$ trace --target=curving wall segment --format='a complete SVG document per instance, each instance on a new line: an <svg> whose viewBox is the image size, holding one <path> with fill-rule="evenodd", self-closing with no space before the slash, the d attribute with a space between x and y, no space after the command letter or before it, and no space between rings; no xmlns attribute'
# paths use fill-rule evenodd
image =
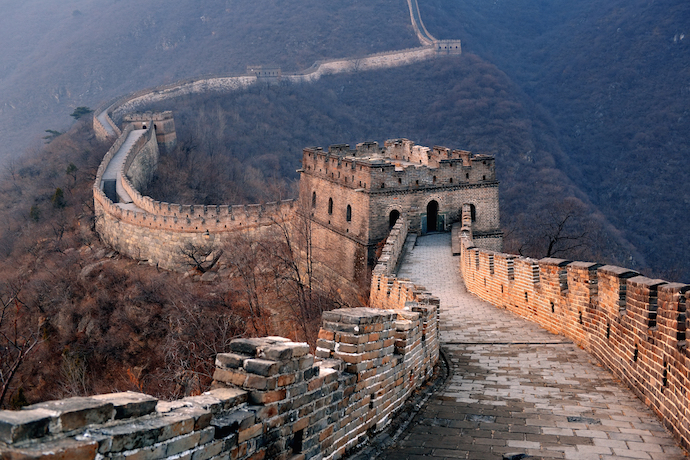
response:
<svg viewBox="0 0 690 460"><path fill-rule="evenodd" d="M95 226L104 243L116 250L133 258L147 261L162 268L173 270L183 270L189 267L189 261L184 252L191 247L201 248L205 251L211 252L222 247L231 235L239 231L261 233L277 223L289 221L294 217L296 206L294 200L254 205L188 205L160 202L143 195L139 191L147 182L156 166L158 157L158 145L155 123L139 120L139 126L128 124L106 154L97 172L93 187L94 205L96 219Z"/></svg>
<svg viewBox="0 0 690 460"><path fill-rule="evenodd" d="M128 392L73 398L36 404L19 411L0 411L0 457L14 459L181 459L336 459L342 457L388 425L410 395L429 378L439 353L429 349L438 334L437 307L406 302L406 310L384 310L368 308L340 309L324 313L315 357L306 343L296 343L280 337L269 337L232 340L229 353L217 354L213 389L201 395L167 403L141 393Z"/></svg>
<svg viewBox="0 0 690 460"><path fill-rule="evenodd" d="M656 412L685 448L690 448L690 396L687 391L690 381L690 351L687 345L687 306L690 299L690 285L647 278L632 270L615 266L550 258L538 260L476 248L470 230L453 232L454 246L460 248L460 268L467 289L484 300L537 323L551 332L566 336L594 356Z"/></svg>
<svg viewBox="0 0 690 460"><path fill-rule="evenodd" d="M0 457L30 459L66 458L75 459L212 459L339 459L387 427L412 393L433 375L433 369L439 358L439 301L422 289L400 279L398 291L386 293L386 304L372 300L379 308L347 308L324 312L315 355L310 354L309 345L278 337L235 339L230 344L230 352L217 354L213 389L201 395L167 403L141 393L128 392L67 399L36 404L19 411L0 411ZM401 255L399 240L406 237L405 225L399 223L387 242L392 257Z"/></svg>

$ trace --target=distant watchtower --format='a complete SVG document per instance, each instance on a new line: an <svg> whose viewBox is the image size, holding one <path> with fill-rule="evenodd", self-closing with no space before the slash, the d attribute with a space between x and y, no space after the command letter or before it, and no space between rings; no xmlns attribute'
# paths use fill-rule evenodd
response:
<svg viewBox="0 0 690 460"><path fill-rule="evenodd" d="M314 255L339 274L352 281L362 281L366 275L367 266L373 262L376 245L387 236L391 227L400 216L404 216L410 221L410 230L420 234L449 230L452 223L461 221L463 204L471 208L472 228L475 237L478 241L483 239L487 249L501 250L502 238L499 222L498 193L494 157L486 155L474 155L467 151L438 147L430 148L416 145L408 139L387 140L382 149L377 142L359 143L353 151L347 144L331 145L327 152L320 148L304 148L300 182L300 198L313 223L312 238L315 243Z"/></svg>
<svg viewBox="0 0 690 460"><path fill-rule="evenodd" d="M153 124L156 134L156 139L161 153L167 153L173 151L177 144L176 131L172 110L171 111L157 112L134 113L126 115L122 121L134 125L135 129L145 129Z"/></svg>

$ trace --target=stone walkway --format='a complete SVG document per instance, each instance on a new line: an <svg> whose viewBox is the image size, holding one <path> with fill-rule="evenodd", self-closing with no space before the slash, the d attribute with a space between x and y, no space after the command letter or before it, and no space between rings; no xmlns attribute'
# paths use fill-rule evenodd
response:
<svg viewBox="0 0 690 460"><path fill-rule="evenodd" d="M449 234L436 234L419 238L414 249L405 256L399 275L423 285L441 299L441 337L451 368L451 375L445 386L427 402L395 445L380 455L379 459L425 459L429 458L502 459L505 454L517 454L513 458L560 458L581 460L622 458L647 459L683 459L685 455L654 414L626 388L585 353L563 337L553 335L505 310L498 309L466 292L458 270L458 259L451 256Z"/></svg>

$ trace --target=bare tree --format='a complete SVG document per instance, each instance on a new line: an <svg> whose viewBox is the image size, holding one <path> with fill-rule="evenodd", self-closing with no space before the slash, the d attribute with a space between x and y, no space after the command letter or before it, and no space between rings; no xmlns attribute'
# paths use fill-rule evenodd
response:
<svg viewBox="0 0 690 460"><path fill-rule="evenodd" d="M0 296L0 407L2 407L11 387L12 382L18 370L40 341L40 326L37 321L35 327L32 319L25 318L27 314L26 307L19 299L20 287L8 285Z"/></svg>
<svg viewBox="0 0 690 460"><path fill-rule="evenodd" d="M312 219L306 212L299 212L291 219L283 219L274 223L277 235L270 253L274 260L273 264L275 289L280 297L287 300L285 306L292 312L303 335L304 340L314 344L322 312L340 305L336 297L330 293L324 292L319 284L315 275L313 255L314 248ZM301 209L311 209L304 205Z"/></svg>
<svg viewBox="0 0 690 460"><path fill-rule="evenodd" d="M163 372L162 379L170 381L174 384L173 394L166 396L177 398L201 393L211 381L215 367L214 359L216 354L228 351L231 340L239 336L244 330L242 318L230 312L219 315L208 315L201 306L194 303L182 302L174 304L174 313L169 318L168 332L164 346L166 368Z"/></svg>
<svg viewBox="0 0 690 460"><path fill-rule="evenodd" d="M181 250L181 253L184 258L186 263L192 268L199 270L202 274L214 267L222 255L222 249L214 252L214 248L212 243L202 244L191 242L187 242Z"/></svg>
<svg viewBox="0 0 690 460"><path fill-rule="evenodd" d="M62 355L62 361L60 370L62 379L60 387L63 392L70 396L84 396L89 394L87 363L85 357L77 353L65 350Z"/></svg>
<svg viewBox="0 0 690 460"><path fill-rule="evenodd" d="M562 201L546 205L534 212L526 212L518 216L509 223L506 235L506 250L516 252L521 255L538 258L547 257L566 257L571 258L586 255L593 245L593 236L600 225L591 218L586 204L573 196Z"/></svg>
<svg viewBox="0 0 690 460"><path fill-rule="evenodd" d="M250 238L247 234L237 233L226 243L227 263L233 270L234 279L238 281L239 286L237 290L249 309L250 321L254 330L259 335L268 335L267 312L264 299L266 291L265 286L265 281L262 274L266 272L268 264L267 251L270 245L266 242L261 242L256 238Z"/></svg>

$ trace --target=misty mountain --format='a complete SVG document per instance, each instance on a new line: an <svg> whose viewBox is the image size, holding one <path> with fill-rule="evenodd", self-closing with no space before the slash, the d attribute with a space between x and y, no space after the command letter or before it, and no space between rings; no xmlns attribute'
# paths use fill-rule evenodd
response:
<svg viewBox="0 0 690 460"><path fill-rule="evenodd" d="M2 0L0 4L0 104L0 159L20 153L29 145L38 146L46 128L64 131L71 121L69 115L76 106L94 107L108 100L130 92L195 76L210 74L243 73L248 65L278 65L288 71L306 69L319 59L361 55L419 45L411 27L407 3L399 0L355 1L325 3L313 0L288 1L262 0L249 2L238 0L211 0L202 2L186 0L140 2L131 0L29 0L21 2Z"/></svg>
<svg viewBox="0 0 690 460"><path fill-rule="evenodd" d="M690 249L690 169L686 161L690 145L690 3L676 0L543 1L423 0L420 5L427 29L439 38L459 38L463 40L463 49L476 53L508 74L547 114L554 126L563 156L558 159L558 167L576 183L630 242L644 251L646 263L676 279L690 280L688 253Z"/></svg>

